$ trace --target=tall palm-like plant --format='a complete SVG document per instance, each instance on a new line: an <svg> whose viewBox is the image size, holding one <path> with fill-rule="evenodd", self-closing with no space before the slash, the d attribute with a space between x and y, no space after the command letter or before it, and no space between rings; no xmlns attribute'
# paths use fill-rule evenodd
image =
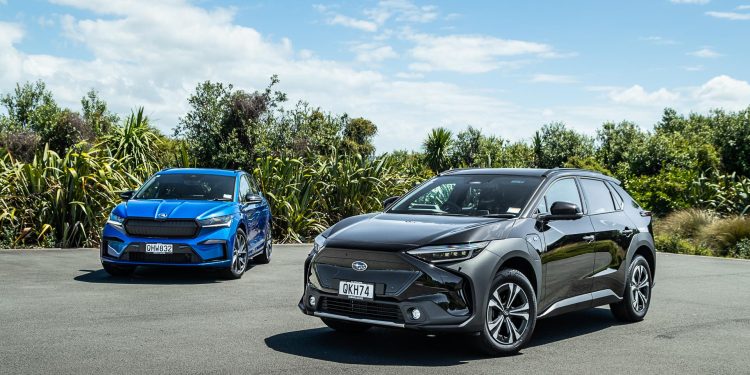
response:
<svg viewBox="0 0 750 375"><path fill-rule="evenodd" d="M111 158L122 160L129 170L138 170L146 174L141 177L145 177L151 174L158 168L157 155L156 149L160 147L161 141L159 134L154 128L150 126L148 117L143 114L144 110L141 106L136 112L133 112L127 117L122 126L115 127L111 133L103 137L102 141L99 146L110 150Z"/></svg>
<svg viewBox="0 0 750 375"><path fill-rule="evenodd" d="M425 163L435 174L450 168L450 149L453 143L453 135L451 131L442 127L432 129L423 143L423 149L425 153Z"/></svg>

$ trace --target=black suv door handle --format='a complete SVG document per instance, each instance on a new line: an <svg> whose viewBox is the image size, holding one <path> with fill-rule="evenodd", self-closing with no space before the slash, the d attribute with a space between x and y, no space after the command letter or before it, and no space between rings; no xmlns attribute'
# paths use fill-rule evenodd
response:
<svg viewBox="0 0 750 375"><path fill-rule="evenodd" d="M593 235L586 235L581 238L589 243L593 242L595 240L595 236Z"/></svg>
<svg viewBox="0 0 750 375"><path fill-rule="evenodd" d="M634 233L634 231L633 229L625 228L625 229L621 231L621 234L628 236Z"/></svg>

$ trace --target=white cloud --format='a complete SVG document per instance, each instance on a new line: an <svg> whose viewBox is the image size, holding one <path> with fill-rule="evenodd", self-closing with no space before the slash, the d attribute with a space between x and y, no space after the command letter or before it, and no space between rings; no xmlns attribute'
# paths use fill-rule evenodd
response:
<svg viewBox="0 0 750 375"><path fill-rule="evenodd" d="M717 52L710 48L704 48L688 53L688 55L689 55L702 58L714 58L722 56L721 54Z"/></svg>
<svg viewBox="0 0 750 375"><path fill-rule="evenodd" d="M707 15L716 18L732 20L734 21L741 20L750 20L750 13L725 12L710 11L705 13Z"/></svg>
<svg viewBox="0 0 750 375"><path fill-rule="evenodd" d="M686 71L695 72L704 70L704 66L702 65L692 65L688 66L683 66L682 68Z"/></svg>
<svg viewBox="0 0 750 375"><path fill-rule="evenodd" d="M670 0L671 3L680 4L699 4L701 5L706 4L710 2L710 0Z"/></svg>
<svg viewBox="0 0 750 375"><path fill-rule="evenodd" d="M713 78L693 91L693 98L701 109L722 108L730 110L738 110L750 106L750 82L735 79L726 75L721 75Z"/></svg>
<svg viewBox="0 0 750 375"><path fill-rule="evenodd" d="M436 19L438 15L437 8L430 5L422 6L418 6L407 0L383 0L378 3L376 7L365 10L365 14L377 23L382 24L391 19L402 22L419 23L425 23L430 22Z"/></svg>
<svg viewBox="0 0 750 375"><path fill-rule="evenodd" d="M666 38L659 36L649 36L640 38L642 40L647 41L654 44L661 45L673 45L678 44L677 42L671 39Z"/></svg>
<svg viewBox="0 0 750 375"><path fill-rule="evenodd" d="M548 83L565 84L574 83L578 81L575 77L567 75L541 74L536 74L531 77L530 82L537 83Z"/></svg>
<svg viewBox="0 0 750 375"><path fill-rule="evenodd" d="M327 20L327 22L332 25L339 25L360 30L369 32L373 32L377 31L378 27L376 23L370 21L357 19L346 16L339 14L337 14Z"/></svg>
<svg viewBox="0 0 750 375"><path fill-rule="evenodd" d="M370 43L356 44L352 47L352 51L355 52L357 61L365 63L377 63L388 59L397 58L398 54L394 51L392 47L387 45L381 45Z"/></svg>
<svg viewBox="0 0 750 375"><path fill-rule="evenodd" d="M483 73L502 68L509 68L517 66L520 62L516 60L502 60L506 58L523 56L530 57L536 56L548 58L553 51L551 46L545 44L518 40L503 39L480 35L460 35L438 36L423 34L409 34L405 37L414 42L415 46L410 52L412 56L417 62L411 65L413 70L426 71L444 70L465 73Z"/></svg>
<svg viewBox="0 0 750 375"><path fill-rule="evenodd" d="M736 10L750 10L750 5L741 5L736 7Z"/></svg>
<svg viewBox="0 0 750 375"><path fill-rule="evenodd" d="M0 22L0 87L5 92L17 82L44 79L61 105L78 109L81 97L91 88L97 88L115 111L126 114L133 107L143 105L156 124L167 133L188 110L187 98L199 82L206 80L229 82L244 90L264 88L271 74L279 74L281 81L279 88L289 94L291 104L301 99L331 111L369 118L380 127L375 143L380 152L399 148L417 148L429 129L439 125L458 130L470 124L497 135L516 140L530 137L540 124L553 120L565 121L578 130L591 132L604 121L629 119L647 126L660 118L662 107L637 104L650 99L667 101L676 95L676 107L688 111L714 105L733 109L750 103L747 82L722 75L692 88L668 88L651 91L623 88L600 87L601 98L587 106L521 106L504 99L501 91L481 90L471 84L458 84L428 80L418 71L397 73L391 76L354 64L323 59L310 50L295 48L289 39L271 38L250 27L237 25L232 9L220 8L205 10L186 0L116 2L109 0L55 0L60 4L87 10L82 17L65 16L58 21L65 35L90 53L90 58L61 57L50 54L26 53L19 50L25 30L19 24ZM468 50L486 46L492 52L473 54L466 61L452 60L445 67L474 70L493 69L519 62L510 58L541 58L553 48L543 44L473 36L469 40L478 42ZM426 70L444 67L429 58L415 61L426 65ZM430 35L426 41L415 41L416 46L434 46ZM375 51L388 45L378 42L369 47ZM452 44L439 40L435 45ZM389 56L386 48L379 56ZM456 54L466 52L460 47Z"/></svg>
<svg viewBox="0 0 750 375"><path fill-rule="evenodd" d="M502 101L493 93L444 82L418 80L418 75L391 78L375 71L317 57L313 51L296 49L288 39L270 39L252 28L238 25L234 21L234 11L224 8L206 10L182 0L118 2L107 0L54 0L59 4L86 10L94 14L81 18L66 16L59 19L63 34L91 53L91 58L72 58L22 52L17 48L24 35L21 25L0 22L0 88L10 88L17 82L44 79L61 105L73 108L80 107L80 98L91 88L97 88L116 113L127 113L134 107L143 105L157 126L169 133L188 109L187 99L198 83L207 80L232 83L238 88L249 90L264 88L271 74L279 74L281 81L279 88L289 94L291 104L301 99L335 112L367 117L376 123L380 130L375 142L380 152L398 148L418 148L420 138L433 126L444 125L457 129L471 123L509 137L521 138L540 121L537 112Z"/></svg>
<svg viewBox="0 0 750 375"><path fill-rule="evenodd" d="M655 91L649 92L639 85L634 85L625 89L617 89L610 91L608 95L610 99L617 103L630 105L651 106L668 106L676 102L680 98L679 94L668 90L665 88L661 88Z"/></svg>
<svg viewBox="0 0 750 375"><path fill-rule="evenodd" d="M603 87L598 91L603 91L612 102L623 105L657 109L669 106L685 112L702 111L718 108L729 110L739 110L750 106L750 82L736 79L726 75L719 75L698 86L672 88L674 89L662 88L649 92L639 85L634 85L627 88Z"/></svg>

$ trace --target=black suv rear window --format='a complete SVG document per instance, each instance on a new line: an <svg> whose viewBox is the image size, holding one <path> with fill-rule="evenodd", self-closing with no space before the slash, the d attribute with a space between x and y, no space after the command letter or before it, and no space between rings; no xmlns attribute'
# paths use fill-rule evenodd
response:
<svg viewBox="0 0 750 375"><path fill-rule="evenodd" d="M582 188L586 197L588 205L588 214L595 214L611 212L616 210L611 193L609 189L604 182L605 181L584 178L579 181L581 181Z"/></svg>

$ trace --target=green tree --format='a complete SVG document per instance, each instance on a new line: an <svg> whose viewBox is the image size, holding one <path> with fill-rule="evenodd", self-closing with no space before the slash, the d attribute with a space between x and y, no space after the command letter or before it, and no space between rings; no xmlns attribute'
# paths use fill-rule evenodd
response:
<svg viewBox="0 0 750 375"><path fill-rule="evenodd" d="M96 90L92 89L81 99L82 111L82 116L85 122L88 123L93 132L98 136L106 134L115 126L119 123L119 116L109 111L107 103L99 97L99 94Z"/></svg>
<svg viewBox="0 0 750 375"><path fill-rule="evenodd" d="M549 168L562 167L571 158L585 159L593 155L594 149L594 143L593 139L566 128L565 124L557 122L545 125L536 133L533 139L533 143L536 165L541 168Z"/></svg>
<svg viewBox="0 0 750 375"><path fill-rule="evenodd" d="M448 169L451 167L451 158L450 151L454 141L452 132L446 128L440 127L438 128L432 129L423 143L424 159L427 166L436 174Z"/></svg>
<svg viewBox="0 0 750 375"><path fill-rule="evenodd" d="M372 156L375 151L375 147L372 142L374 137L377 133L377 126L369 120L360 117L347 121L343 131L343 143L344 149L350 153L360 154L366 157Z"/></svg>
<svg viewBox="0 0 750 375"><path fill-rule="evenodd" d="M616 173L621 179L630 173L630 163L636 154L644 152L644 147L648 139L648 134L642 131L635 123L624 121L616 124L611 122L604 123L601 128L597 130L597 139L599 146L596 152L597 158L604 168Z"/></svg>
<svg viewBox="0 0 750 375"><path fill-rule="evenodd" d="M0 97L0 102L6 109L7 114L0 122L4 131L30 130L35 132L44 138L46 134L53 128L58 115L61 110L55 101L51 91L47 89L45 84L42 80L31 83L27 82L22 86L17 83L13 93L6 94Z"/></svg>
<svg viewBox="0 0 750 375"><path fill-rule="evenodd" d="M199 164L212 167L233 168L249 166L259 155L259 144L263 138L263 131L273 119L273 113L286 98L285 94L272 91L274 85L278 82L278 78L273 76L269 85L265 90L248 93L241 90L234 91L233 86L207 81L198 85L194 94L188 99L191 109L180 121L174 135L186 140L192 153Z"/></svg>
<svg viewBox="0 0 750 375"><path fill-rule="evenodd" d="M464 130L458 132L455 140L452 144L451 157L453 166L464 167L476 166L478 159L481 159L480 154L484 137L480 129L469 126Z"/></svg>
<svg viewBox="0 0 750 375"><path fill-rule="evenodd" d="M729 174L734 173L750 177L750 107L735 113L727 113L723 111L716 111L713 116L713 122L715 125L714 144L718 151L723 169Z"/></svg>

